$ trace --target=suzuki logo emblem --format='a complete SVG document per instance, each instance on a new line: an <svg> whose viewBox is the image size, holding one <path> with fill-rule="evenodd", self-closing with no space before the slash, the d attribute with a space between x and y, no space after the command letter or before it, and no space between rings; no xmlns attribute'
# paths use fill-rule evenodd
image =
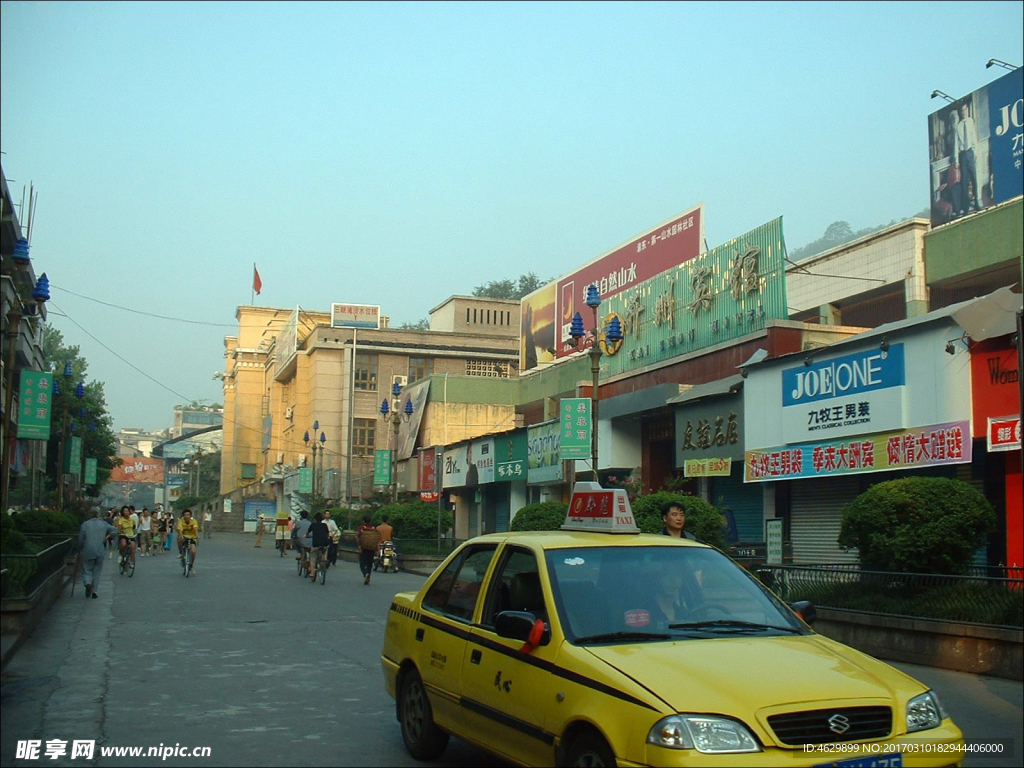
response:
<svg viewBox="0 0 1024 768"><path fill-rule="evenodd" d="M831 730L837 734L843 734L850 729L850 723L847 717L840 714L835 714L827 720Z"/></svg>

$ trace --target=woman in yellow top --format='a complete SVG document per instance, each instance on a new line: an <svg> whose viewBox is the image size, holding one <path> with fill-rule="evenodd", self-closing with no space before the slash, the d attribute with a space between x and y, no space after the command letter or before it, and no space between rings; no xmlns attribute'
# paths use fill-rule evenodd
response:
<svg viewBox="0 0 1024 768"><path fill-rule="evenodd" d="M119 551L124 554L126 546L130 547L130 552L133 560L135 556L135 542L136 532L134 519L130 515L130 508L127 506L122 506L120 512L115 524L119 533L118 541L119 545Z"/></svg>
<svg viewBox="0 0 1024 768"><path fill-rule="evenodd" d="M198 521L193 518L191 509L185 509L177 525L179 552L180 557L184 557L184 547L186 544L190 547L193 565L192 569L193 575L195 572L196 551L199 534L199 526Z"/></svg>

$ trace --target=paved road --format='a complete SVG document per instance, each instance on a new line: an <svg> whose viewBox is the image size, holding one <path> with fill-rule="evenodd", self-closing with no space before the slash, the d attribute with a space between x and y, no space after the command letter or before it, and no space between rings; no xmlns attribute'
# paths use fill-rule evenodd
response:
<svg viewBox="0 0 1024 768"><path fill-rule="evenodd" d="M196 577L185 580L174 556L141 558L134 579L121 578L108 560L98 600L85 600L79 584L72 600L68 590L5 671L0 689L3 717L0 751L1 765L90 765L85 759L15 760L18 739L95 739L107 746L209 746L210 758L93 758L94 765L332 765L422 766L404 751L392 699L383 690L379 656L389 600L396 591L418 589L424 579L410 574L375 574L370 586L363 586L356 564L339 562L323 586L299 579L292 558L281 559L271 546L253 549L251 536L220 534L201 544ZM1021 765L1022 686L1018 683L910 665L896 665L935 688L969 739L1017 738L1015 758L1006 762L970 757L965 765ZM455 739L437 765L496 766L501 763Z"/></svg>

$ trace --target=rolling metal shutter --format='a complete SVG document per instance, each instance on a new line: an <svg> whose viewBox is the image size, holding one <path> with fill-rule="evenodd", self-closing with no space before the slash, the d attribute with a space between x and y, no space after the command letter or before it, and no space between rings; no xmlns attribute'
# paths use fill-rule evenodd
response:
<svg viewBox="0 0 1024 768"><path fill-rule="evenodd" d="M840 549L837 540L841 527L843 509L859 494L859 483L857 477L834 477L826 479L794 480L791 487L790 526L794 564L799 565L815 563L858 563L857 550L845 551Z"/></svg>
<svg viewBox="0 0 1024 768"><path fill-rule="evenodd" d="M742 465L738 477L713 477L711 501L714 506L731 510L737 527L738 541L749 542L764 541L763 505L763 488L761 483L744 483L742 477Z"/></svg>

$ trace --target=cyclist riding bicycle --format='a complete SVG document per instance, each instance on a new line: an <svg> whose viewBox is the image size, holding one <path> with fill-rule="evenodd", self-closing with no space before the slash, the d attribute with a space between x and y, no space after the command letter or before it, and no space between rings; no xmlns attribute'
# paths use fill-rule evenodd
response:
<svg viewBox="0 0 1024 768"><path fill-rule="evenodd" d="M328 526L324 521L324 515L318 512L315 516L315 522L312 523L309 530L310 542L309 563L308 574L311 580L315 580L316 576L315 569L318 557L327 557L327 549L330 543L330 534Z"/></svg>
<svg viewBox="0 0 1024 768"><path fill-rule="evenodd" d="M309 550L311 546L311 541L309 537L309 531L312 523L309 519L307 510L301 510L300 515L300 519L296 522L293 530L298 554L296 559L301 561L305 556L308 560Z"/></svg>
<svg viewBox="0 0 1024 768"><path fill-rule="evenodd" d="M179 554L180 558L184 558L184 546L187 544L190 548L192 560L192 573L195 573L195 567L197 544L199 536L199 522L193 518L191 509L185 509L183 514L177 525Z"/></svg>
<svg viewBox="0 0 1024 768"><path fill-rule="evenodd" d="M118 545L119 551L122 555L128 552L134 560L136 543L135 544L136 530L135 520L131 517L129 505L121 506L120 515L116 520L115 526L118 530Z"/></svg>

